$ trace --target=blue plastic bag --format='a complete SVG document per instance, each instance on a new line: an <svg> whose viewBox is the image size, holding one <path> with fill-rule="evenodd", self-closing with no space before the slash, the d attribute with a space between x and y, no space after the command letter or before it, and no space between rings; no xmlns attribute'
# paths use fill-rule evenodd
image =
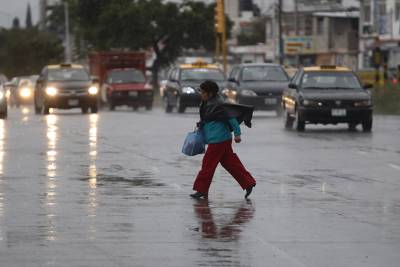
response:
<svg viewBox="0 0 400 267"><path fill-rule="evenodd" d="M204 153L205 151L205 140L203 132L200 130L196 130L188 133L185 139L182 149L182 153L188 156L192 156Z"/></svg>

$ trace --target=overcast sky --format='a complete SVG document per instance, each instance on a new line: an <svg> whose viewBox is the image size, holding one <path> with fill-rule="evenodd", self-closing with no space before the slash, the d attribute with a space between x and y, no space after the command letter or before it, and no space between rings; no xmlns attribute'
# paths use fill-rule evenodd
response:
<svg viewBox="0 0 400 267"><path fill-rule="evenodd" d="M6 27L10 26L14 17L19 17L20 19L21 25L25 25L25 18L28 1L31 5L33 22L36 23L38 19L38 10L39 0L0 0L0 26Z"/></svg>

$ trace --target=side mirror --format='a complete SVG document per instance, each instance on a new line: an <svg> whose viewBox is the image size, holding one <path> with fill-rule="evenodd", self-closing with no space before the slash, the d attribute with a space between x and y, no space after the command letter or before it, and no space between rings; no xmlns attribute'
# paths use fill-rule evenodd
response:
<svg viewBox="0 0 400 267"><path fill-rule="evenodd" d="M373 87L373 85L369 83L365 84L363 86L364 89L372 89Z"/></svg>
<svg viewBox="0 0 400 267"><path fill-rule="evenodd" d="M100 81L99 77L97 76L91 76L92 83L99 83Z"/></svg>
<svg viewBox="0 0 400 267"><path fill-rule="evenodd" d="M293 83L289 83L288 87L291 89L298 89L298 86L297 85Z"/></svg>

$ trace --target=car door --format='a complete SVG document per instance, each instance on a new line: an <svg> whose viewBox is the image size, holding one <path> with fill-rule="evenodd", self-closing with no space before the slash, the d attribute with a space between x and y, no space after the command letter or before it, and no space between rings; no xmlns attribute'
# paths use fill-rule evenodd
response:
<svg viewBox="0 0 400 267"><path fill-rule="evenodd" d="M294 114L295 112L296 104L298 97L298 92L303 71L302 72L301 70L296 72L296 73L290 82L288 88L284 90L283 97L283 101L284 108L289 112L287 113ZM291 88L292 86L293 84L295 88Z"/></svg>

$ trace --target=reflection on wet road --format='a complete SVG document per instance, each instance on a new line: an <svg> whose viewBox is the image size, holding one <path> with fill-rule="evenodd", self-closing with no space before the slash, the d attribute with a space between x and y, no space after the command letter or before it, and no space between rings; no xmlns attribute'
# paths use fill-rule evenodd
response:
<svg viewBox="0 0 400 267"><path fill-rule="evenodd" d="M32 108L11 109L9 119L0 121L0 266L171 266L316 266L384 266L397 267L400 260L400 200L399 193L400 144L398 137L400 118L391 116L376 116L374 133L348 132L344 126L310 126L304 134L283 130L281 119L268 113L255 115L252 129L243 128L243 143L235 146L243 161L258 181L250 202L243 199L244 193L229 174L219 167L216 171L208 201L194 201L187 196L192 190L193 179L200 167L201 157L185 157L180 152L183 139L198 119L195 111L184 114L166 114L160 110L134 112L122 109L115 112L83 115L76 111L54 111L48 116L34 115Z"/></svg>

